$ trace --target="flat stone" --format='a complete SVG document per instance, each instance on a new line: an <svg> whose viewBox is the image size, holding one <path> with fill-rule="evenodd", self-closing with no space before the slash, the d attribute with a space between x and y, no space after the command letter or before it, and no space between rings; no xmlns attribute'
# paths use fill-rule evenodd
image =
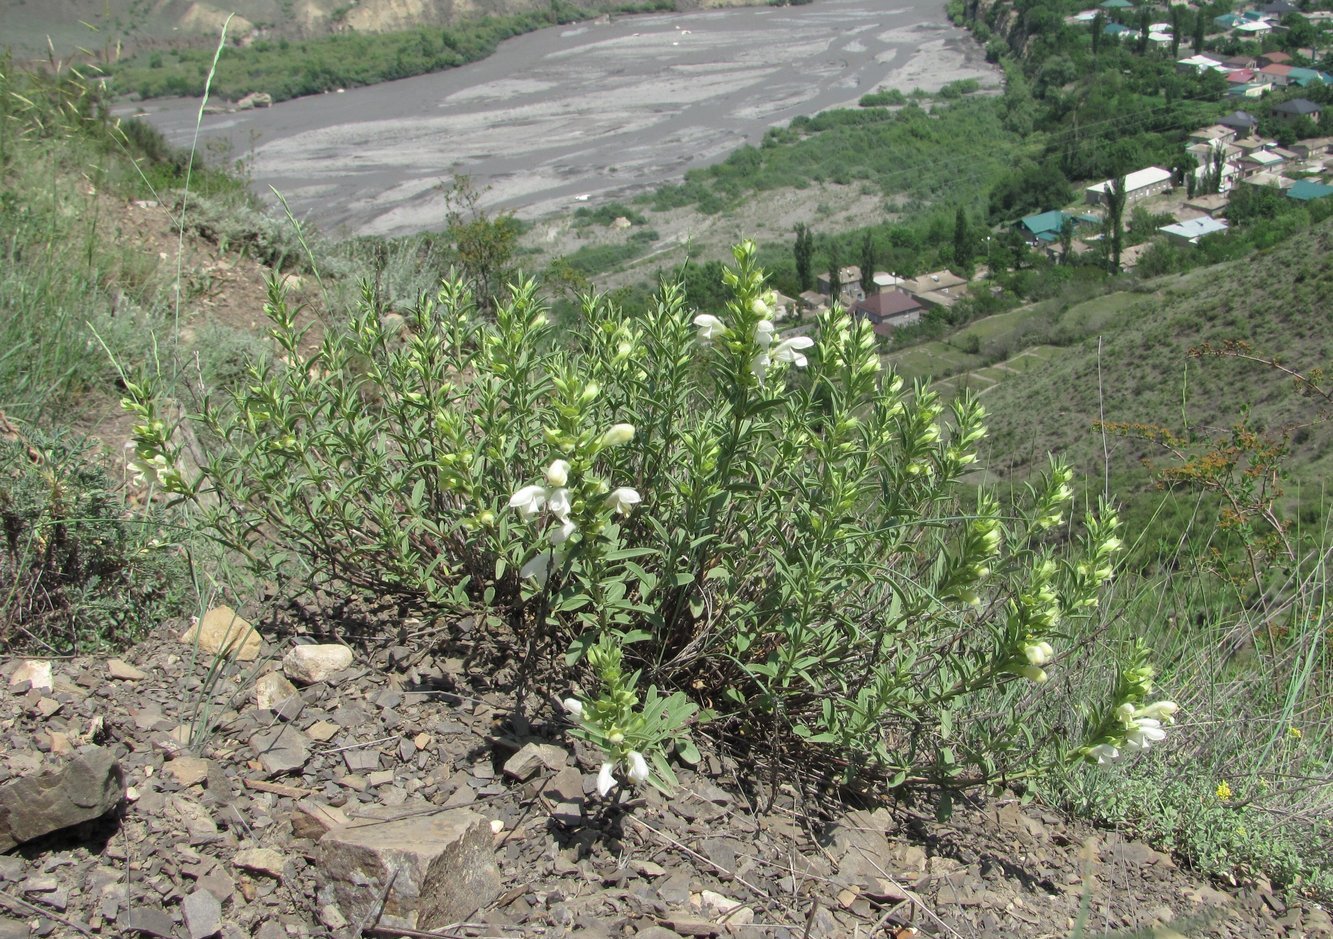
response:
<svg viewBox="0 0 1333 939"><path fill-rule="evenodd" d="M506 761L503 768L505 774L521 782L527 781L540 773L557 773L566 766L568 759L568 752L561 747L551 744L529 742Z"/></svg>
<svg viewBox="0 0 1333 939"><path fill-rule="evenodd" d="M112 679L127 681L140 681L149 677L147 673L133 666L118 658L113 658L107 661L108 673Z"/></svg>
<svg viewBox="0 0 1333 939"><path fill-rule="evenodd" d="M280 672L271 672L259 678L254 685L255 705L262 710L276 711L285 710L285 706L293 697L299 701L299 693L295 686Z"/></svg>
<svg viewBox="0 0 1333 939"><path fill-rule="evenodd" d="M147 906L136 903L118 921L124 932L132 935L136 932L161 939L173 939L175 932L175 924L171 916L162 908Z"/></svg>
<svg viewBox="0 0 1333 939"><path fill-rule="evenodd" d="M89 747L65 763L62 767L13 781L0 787L0 851L7 851L16 845L70 826L97 818L119 804L125 793L123 773L113 753L101 747Z"/></svg>
<svg viewBox="0 0 1333 939"><path fill-rule="evenodd" d="M40 660L23 660L10 676L9 687L13 690L20 693L28 690L47 691L53 690L53 682L52 665L50 661Z"/></svg>
<svg viewBox="0 0 1333 939"><path fill-rule="evenodd" d="M0 939L29 939L31 934L27 922L11 919L7 917L0 917Z"/></svg>
<svg viewBox="0 0 1333 939"><path fill-rule="evenodd" d="M310 757L310 743L308 738L293 726L284 724L260 731L252 736L251 745L266 773L271 776L280 775L293 772L302 768Z"/></svg>
<svg viewBox="0 0 1333 939"><path fill-rule="evenodd" d="M380 809L368 812L385 820L376 823L360 817L349 825L332 829L318 843L316 878L321 890L330 888L344 917L350 922L365 922L385 898L378 925L429 931L466 918L470 913L490 902L499 893L499 875L493 855L491 827L483 817L466 809L435 810L425 814Z"/></svg>
<svg viewBox="0 0 1333 939"><path fill-rule="evenodd" d="M311 798L304 798L297 803L291 818L291 828L295 837L317 841L331 829L348 824L349 820L345 813L340 809Z"/></svg>
<svg viewBox="0 0 1333 939"><path fill-rule="evenodd" d="M353 660L353 652L345 646L336 644L321 644L319 645L299 645L292 648L282 659L282 668L287 677L298 684L307 685L327 680L330 676L350 666Z"/></svg>
<svg viewBox="0 0 1333 939"><path fill-rule="evenodd" d="M223 654L244 661L254 661L260 655L263 640L259 633L230 607L224 605L209 610L199 621L184 632L180 637L180 642L193 646L197 644L200 651L213 655Z"/></svg>
<svg viewBox="0 0 1333 939"><path fill-rule="evenodd" d="M254 873L259 873L281 880L286 859L281 853L271 848L260 847L244 849L236 853L232 860L233 866Z"/></svg>
<svg viewBox="0 0 1333 939"><path fill-rule="evenodd" d="M207 939L220 933L223 925L220 901L207 889L198 889L185 897L181 904L181 908L184 920L190 939Z"/></svg>
<svg viewBox="0 0 1333 939"><path fill-rule="evenodd" d="M207 759L189 756L179 756L167 763L163 768L164 774L173 779L183 787L188 787L206 782L209 772L209 763Z"/></svg>
<svg viewBox="0 0 1333 939"><path fill-rule="evenodd" d="M328 742L342 730L338 725L325 720L320 720L306 729L306 734L312 739L321 743Z"/></svg>

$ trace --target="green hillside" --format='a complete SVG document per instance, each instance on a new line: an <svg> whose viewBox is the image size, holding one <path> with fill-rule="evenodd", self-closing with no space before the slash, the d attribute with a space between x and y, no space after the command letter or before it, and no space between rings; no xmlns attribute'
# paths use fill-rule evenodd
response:
<svg viewBox="0 0 1333 939"><path fill-rule="evenodd" d="M1333 243L1333 219L1250 257L1143 284L1141 294L1118 294L1123 302L1090 333L1078 323L1092 303L1049 312L1051 332L1081 332L1088 336L1048 357L1043 367L1011 375L983 394L991 418L990 465L1000 474L1044 464L1047 450L1061 451L1081 472L1098 479L1103 475L1103 437L1095 425L1098 420L1164 425L1180 434L1188 428L1205 434L1232 426L1247 405L1258 427L1314 423L1294 434L1291 465L1295 478L1316 481L1327 475L1333 438L1317 409L1276 372L1259 363L1231 358L1191 357L1190 351L1204 344L1243 340L1260 357L1273 358L1304 374L1325 365L1333 348L1327 320L1333 311L1333 267L1327 262ZM1161 452L1133 439L1110 437L1108 443L1113 477L1134 473L1140 456ZM1106 306L1109 298L1098 298L1096 306Z"/></svg>

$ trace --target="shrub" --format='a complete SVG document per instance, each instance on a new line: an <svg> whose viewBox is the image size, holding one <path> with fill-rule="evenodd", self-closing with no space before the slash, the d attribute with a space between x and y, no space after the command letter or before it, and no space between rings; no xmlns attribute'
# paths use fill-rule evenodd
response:
<svg viewBox="0 0 1333 939"><path fill-rule="evenodd" d="M25 439L0 415L0 518L5 540L0 558L0 651L51 654L79 654L124 646L151 628L160 617L178 612L185 579L184 562L159 540L162 520L154 510L132 513L83 442L70 438L33 434Z"/></svg>
<svg viewBox="0 0 1333 939"><path fill-rule="evenodd" d="M1041 689L1052 663L1074 648L1073 633L1093 613L1119 543L1115 513L1106 508L1066 531L1071 473L1057 463L1022 503L1006 508L989 491L967 494L958 486L985 432L983 408L969 397L946 409L936 394L881 371L872 329L839 311L823 317L814 335L775 335L769 293L747 242L723 274L727 300L712 314L692 315L675 286L634 317L590 298L565 348L552 348L546 316L531 283L522 284L482 322L465 287L449 282L407 316L406 334L387 335L371 293L343 332L330 332L316 354L302 353L302 336L276 282L267 308L279 354L196 417L216 448L193 484L174 471L171 437L145 384L130 382L139 458L159 471L167 488L198 500L214 536L244 554L263 577L394 594L461 610L483 608L517 626L532 650L554 643L591 667L598 690L566 702L585 735L607 748L606 784L619 767L633 783L647 777L645 753L664 781L692 709L682 692L711 705L725 728L761 735L783 753L813 756L842 779L985 786L1035 773L1054 760L1107 760L1161 738L1170 704L1146 705L1151 673L1135 649L1103 707L1087 707L1079 740L1061 740ZM640 676L652 682L637 708Z"/></svg>

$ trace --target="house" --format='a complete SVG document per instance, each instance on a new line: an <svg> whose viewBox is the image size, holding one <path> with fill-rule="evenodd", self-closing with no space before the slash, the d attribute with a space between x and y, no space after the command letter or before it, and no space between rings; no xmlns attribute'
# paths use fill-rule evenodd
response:
<svg viewBox="0 0 1333 939"><path fill-rule="evenodd" d="M816 291L810 290L801 293L798 298L803 310L808 313L816 313L821 312L827 309L827 296Z"/></svg>
<svg viewBox="0 0 1333 939"><path fill-rule="evenodd" d="M1231 69L1256 69L1260 63L1252 56L1241 54L1226 57L1221 63Z"/></svg>
<svg viewBox="0 0 1333 939"><path fill-rule="evenodd" d="M1247 20L1234 26L1234 31L1239 34L1241 38L1252 38L1271 33L1274 28L1272 24L1264 20Z"/></svg>
<svg viewBox="0 0 1333 939"><path fill-rule="evenodd" d="M1292 13L1299 13L1300 9L1287 0L1274 0L1262 7L1260 12L1267 16L1278 18L1285 16Z"/></svg>
<svg viewBox="0 0 1333 939"><path fill-rule="evenodd" d="M1235 129L1218 124L1214 124L1190 133L1188 139L1192 143L1210 145L1210 147L1228 144L1236 138Z"/></svg>
<svg viewBox="0 0 1333 939"><path fill-rule="evenodd" d="M1110 11L1119 11L1133 9L1133 4L1127 0L1104 0L1098 5L1100 9Z"/></svg>
<svg viewBox="0 0 1333 939"><path fill-rule="evenodd" d="M1197 196L1183 203L1185 208L1209 217L1214 217L1223 214L1229 202L1229 195L1225 193L1217 193Z"/></svg>
<svg viewBox="0 0 1333 939"><path fill-rule="evenodd" d="M1321 157L1333 151L1333 137L1321 137L1317 138L1310 138L1298 141L1292 144L1290 150L1301 160L1309 160Z"/></svg>
<svg viewBox="0 0 1333 939"><path fill-rule="evenodd" d="M1243 17L1235 13L1228 13L1214 17L1214 23L1217 28L1227 30L1234 28L1245 21Z"/></svg>
<svg viewBox="0 0 1333 939"><path fill-rule="evenodd" d="M1046 212L1027 216L1021 219L1016 227L1027 243L1033 247L1049 247L1058 244L1062 230L1066 221L1070 222L1076 227L1083 224L1095 223L1099 220L1089 215L1071 215L1058 209Z"/></svg>
<svg viewBox="0 0 1333 939"><path fill-rule="evenodd" d="M968 281L947 270L941 270L917 278L906 283L904 289L926 306L950 307L966 294Z"/></svg>
<svg viewBox="0 0 1333 939"><path fill-rule="evenodd" d="M1227 71L1227 69L1218 57L1205 53L1198 53L1176 61L1178 71L1201 73L1211 70Z"/></svg>
<svg viewBox="0 0 1333 939"><path fill-rule="evenodd" d="M774 321L780 321L790 318L800 318L800 303L792 298L788 297L780 292L774 291Z"/></svg>
<svg viewBox="0 0 1333 939"><path fill-rule="evenodd" d="M1287 197L1300 201L1309 201L1333 196L1333 186L1311 180L1299 180L1286 190Z"/></svg>
<svg viewBox="0 0 1333 939"><path fill-rule="evenodd" d="M1301 87L1308 87L1312 85L1333 84L1333 75L1314 69L1295 66L1289 66L1288 76L1289 84Z"/></svg>
<svg viewBox="0 0 1333 939"><path fill-rule="evenodd" d="M1244 69L1236 69L1226 74L1226 80L1229 85L1246 84L1254 80L1256 73L1253 69L1246 68Z"/></svg>
<svg viewBox="0 0 1333 939"><path fill-rule="evenodd" d="M1140 35L1138 31L1118 23L1111 22L1105 25L1102 31L1103 35L1117 39L1130 40L1137 39Z"/></svg>
<svg viewBox="0 0 1333 939"><path fill-rule="evenodd" d="M1225 232L1228 227L1225 221L1219 220L1205 216L1160 227L1158 230L1166 235L1171 242L1179 244L1197 245L1201 239L1210 235Z"/></svg>
<svg viewBox="0 0 1333 939"><path fill-rule="evenodd" d="M1258 70L1258 74L1265 77L1278 87L1286 87L1290 82L1290 76L1291 66L1283 64L1273 64L1264 66Z"/></svg>
<svg viewBox="0 0 1333 939"><path fill-rule="evenodd" d="M1259 99L1272 91L1274 86L1272 82L1267 80L1249 82L1244 84L1229 86L1226 93L1229 98Z"/></svg>
<svg viewBox="0 0 1333 939"><path fill-rule="evenodd" d="M852 309L852 314L866 318L876 326L876 333L884 335L893 330L919 321L925 307L918 299L905 292L895 289L873 295L857 302Z"/></svg>
<svg viewBox="0 0 1333 939"><path fill-rule="evenodd" d="M1169 170L1153 166L1125 175L1126 204L1129 204L1165 191L1171 187L1172 174ZM1085 190L1085 198L1088 204L1094 205L1105 203L1107 190L1114 181L1108 180L1089 187Z"/></svg>
<svg viewBox="0 0 1333 939"><path fill-rule="evenodd" d="M1292 122L1304 117L1318 123L1321 115L1320 106L1304 98L1297 98L1274 106L1271 111L1274 117L1282 121Z"/></svg>
<svg viewBox="0 0 1333 939"><path fill-rule="evenodd" d="M1216 124L1233 129L1236 138L1248 137L1257 129L1259 121L1254 116L1242 111L1235 111L1218 120Z"/></svg>
<svg viewBox="0 0 1333 939"><path fill-rule="evenodd" d="M840 298L831 298L831 284L828 273L817 275L817 288L821 294L832 299L839 299L848 304L856 302L865 296L860 284L861 272L859 266L851 265L840 268L838 276L840 291Z"/></svg>
<svg viewBox="0 0 1333 939"><path fill-rule="evenodd" d="M877 271L872 278L876 293L881 293L886 291L900 288L905 280L894 273Z"/></svg>
<svg viewBox="0 0 1333 939"><path fill-rule="evenodd" d="M1283 190L1291 186L1291 181L1277 174L1270 172L1260 172L1244 178L1240 181L1245 185Z"/></svg>
<svg viewBox="0 0 1333 939"><path fill-rule="evenodd" d="M1272 51L1261 54L1258 58L1258 66L1264 66L1278 64L1291 64L1292 60L1290 55L1281 51Z"/></svg>
<svg viewBox="0 0 1333 939"><path fill-rule="evenodd" d="M1251 152L1241 159L1240 172L1243 179L1261 172L1278 173L1286 162L1282 157L1268 149L1259 149Z"/></svg>

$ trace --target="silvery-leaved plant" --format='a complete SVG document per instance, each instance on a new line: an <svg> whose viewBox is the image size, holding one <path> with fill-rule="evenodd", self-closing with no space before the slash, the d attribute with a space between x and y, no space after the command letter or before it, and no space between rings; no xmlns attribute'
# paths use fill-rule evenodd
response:
<svg viewBox="0 0 1333 939"><path fill-rule="evenodd" d="M595 678L600 691L579 700L578 731L606 752L601 782L665 781L683 702L706 705L731 730L779 749L767 766L791 760L865 784L982 786L1036 775L1070 757L1092 759L1161 743L1172 709L1118 687L1072 740L1057 705L1067 658L1077 648L1080 669L1115 660L1095 639L1100 600L1122 543L1112 506L1075 513L1073 473L1058 460L1039 478L1001 497L979 470L987 415L969 392L947 400L923 381L911 386L884 364L872 324L837 307L789 327L775 321L775 297L748 241L736 246L723 278L728 300L709 310L689 309L680 286L667 284L645 308L629 311L594 295L557 331L532 281L517 282L482 315L464 283L448 280L389 328L370 288L343 329L327 328L317 345L275 281L266 307L276 354L250 364L244 381L206 396L197 436L211 447L192 495L218 540L239 550L266 581L374 593L460 613L526 647L525 665L560 647L575 675ZM148 421L141 455L145 479L173 465L167 443ZM134 407L151 408L147 392L131 395Z"/></svg>

